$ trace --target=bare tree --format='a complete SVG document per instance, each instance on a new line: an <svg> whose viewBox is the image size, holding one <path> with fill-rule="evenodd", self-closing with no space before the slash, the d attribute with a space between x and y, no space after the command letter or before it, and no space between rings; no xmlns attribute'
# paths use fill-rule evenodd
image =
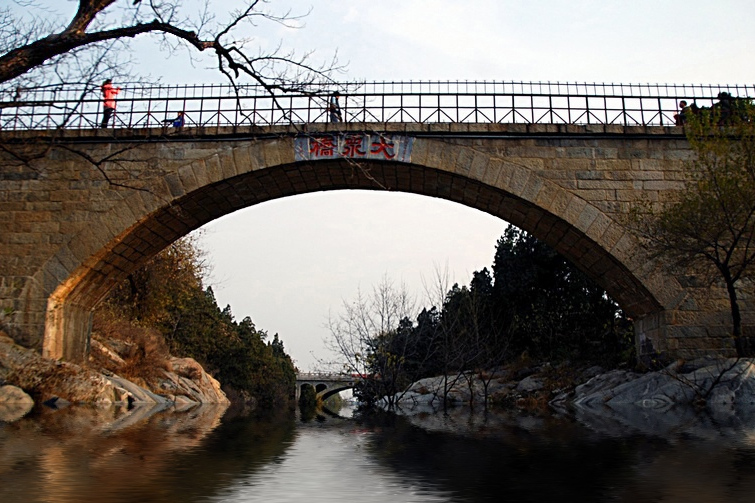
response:
<svg viewBox="0 0 755 503"><path fill-rule="evenodd" d="M435 391L441 398L443 408L445 412L449 404L448 397L454 386L461 382L466 383L469 391L471 405L473 398L473 382L474 376L470 369L474 366L474 361L480 357L480 348L476 343L474 336L479 336L480 332L470 333L465 327L467 317L463 314L469 314L469 310L476 308L469 297L469 292L465 287L461 289L455 284L449 288L449 273L447 267L443 269L435 265L433 283L429 286L425 282L425 289L428 300L435 306L441 306L441 314L434 338L437 349L435 353L442 379L442 388ZM452 303L461 305L450 308Z"/></svg>
<svg viewBox="0 0 755 503"><path fill-rule="evenodd" d="M300 90L305 85L326 80L336 66L334 61L320 66L310 64L310 52L299 55L292 51L286 52L279 47L270 53L258 48L250 48L249 33L263 21L293 27L300 17L289 11L277 12L265 0L251 0L244 2L242 7L222 15L216 13L212 0L187 1L169 0L143 2L139 0L79 0L77 11L69 21L61 23L59 13L46 11L35 0L13 0L17 7L31 8L40 13L26 18L9 6L0 10L0 83L6 97L14 97L17 89L28 85L57 84L72 82L87 82L106 71L128 72L132 65L128 59L130 42L137 36L152 36L160 49L173 53L185 48L190 58L206 51L214 51L217 69L233 82L244 76L270 90Z"/></svg>
<svg viewBox="0 0 755 503"><path fill-rule="evenodd" d="M367 297L359 291L355 300L343 303L343 310L338 316L330 318L328 322L330 338L324 343L340 357L343 371L360 376L364 395L375 398L386 397L389 406L393 406L409 383L403 374L406 350L411 341L405 340L397 345L397 332L402 320L414 319L414 303L404 286L397 287L385 276Z"/></svg>
<svg viewBox="0 0 755 503"><path fill-rule="evenodd" d="M266 24L296 28L308 11L295 13L266 0L247 0L231 11L223 11L214 0L165 0L144 2L140 0L79 0L72 15L60 11L66 7L39 0L12 0L12 4L0 8L0 110L14 108L24 114L28 109L39 110L48 107L55 115L52 126L59 130L69 126L69 119L82 116L86 99L100 91L100 83L106 78L129 82L134 89L149 82L131 56L135 38L149 37L157 48L170 55L182 56L192 63L211 53L220 76L226 77L236 91L236 100L239 107L239 85L246 80L267 90L279 109L276 94L288 92L305 92L331 80L331 74L339 69L335 59L319 64L311 64L312 53L299 54L280 45L270 48L256 45L251 37ZM31 178L49 169L44 161L52 149L63 149L97 172L111 187L142 190L144 179L161 175L155 170L145 173L130 170L130 164L160 165L135 152L141 147L136 143L95 157L71 144L56 141L62 132L53 131L34 139L2 139L0 148L9 158L6 167L28 171ZM129 175L124 179L114 179L108 174L115 170ZM165 128L165 137L181 133ZM57 100L62 94L66 89L65 100ZM89 110L88 122L94 116Z"/></svg>

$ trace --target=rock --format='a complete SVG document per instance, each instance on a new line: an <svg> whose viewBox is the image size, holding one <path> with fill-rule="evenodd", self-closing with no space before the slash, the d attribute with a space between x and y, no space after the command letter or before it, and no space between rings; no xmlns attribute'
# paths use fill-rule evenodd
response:
<svg viewBox="0 0 755 503"><path fill-rule="evenodd" d="M576 387L572 395L556 397L551 403L557 410L570 410L579 421L597 431L613 434L630 431L640 431L647 434L665 435L671 432L688 431L700 436L711 430L711 423L720 428L727 424L734 430L755 421L755 365L753 359L726 359L702 358L689 362L676 361L660 371L641 374L620 370L616 370L596 376L583 385Z"/></svg>
<svg viewBox="0 0 755 503"><path fill-rule="evenodd" d="M116 375L106 377L113 385L118 396L118 402L126 402L130 404L165 404L170 403L168 399L153 393L143 388L138 386L130 381Z"/></svg>
<svg viewBox="0 0 755 503"><path fill-rule="evenodd" d="M165 378L151 384L151 391L109 371L99 372L70 363L43 358L33 350L18 346L9 338L0 333L0 379L25 390L40 403L46 403L52 408L59 408L69 403L124 404L145 404L161 406L177 401L182 406L201 403L228 404L228 400L219 383L192 358L171 358L170 363L175 372L164 371ZM116 352L99 343L94 343L100 356L112 362L123 361ZM129 348L124 345L123 352Z"/></svg>
<svg viewBox="0 0 755 503"><path fill-rule="evenodd" d="M32 404L34 403L33 399L20 388L10 385L5 385L0 388L0 403L28 403Z"/></svg>
<svg viewBox="0 0 755 503"><path fill-rule="evenodd" d="M57 397L53 397L45 401L41 404L51 409L58 410L67 407L71 403L64 399Z"/></svg>
<svg viewBox="0 0 755 503"><path fill-rule="evenodd" d="M10 369L5 378L8 382L25 390L36 400L43 402L52 398L61 398L73 403L83 402L94 403L112 403L118 401L118 395L112 384L98 372L70 363L51 360L42 357L33 350L24 348L2 338L0 342L0 368Z"/></svg>
<svg viewBox="0 0 755 503"><path fill-rule="evenodd" d="M23 417L31 411L34 405L33 399L20 388L10 385L5 385L0 388L0 421L7 422L13 422Z"/></svg>
<svg viewBox="0 0 755 503"><path fill-rule="evenodd" d="M644 408L661 408L677 405L705 405L708 409L726 413L738 409L755 409L755 366L751 359L723 359L719 360L701 359L693 363L675 363L661 371L639 374L621 370L615 370L595 377L575 389L572 404L583 407L631 405ZM678 368L685 372L677 372Z"/></svg>
<svg viewBox="0 0 755 503"><path fill-rule="evenodd" d="M91 338L91 354L90 359L94 358L98 358L108 363L102 364L102 365L108 368L121 369L127 364L120 355L115 351L95 338Z"/></svg>
<svg viewBox="0 0 755 503"><path fill-rule="evenodd" d="M588 368L581 372L580 377L584 380L588 380L596 376L605 372L605 370L601 366L592 366Z"/></svg>
<svg viewBox="0 0 755 503"><path fill-rule="evenodd" d="M544 379L536 377L530 375L519 382L515 390L520 393L533 393L542 390L544 387Z"/></svg>
<svg viewBox="0 0 755 503"><path fill-rule="evenodd" d="M164 378L153 384L153 389L159 390L161 394L172 395L176 403L185 404L189 402L194 403L205 403L226 404L230 403L226 395L222 390L219 382L211 376L192 358L178 358L174 357L169 360L174 372L164 371Z"/></svg>

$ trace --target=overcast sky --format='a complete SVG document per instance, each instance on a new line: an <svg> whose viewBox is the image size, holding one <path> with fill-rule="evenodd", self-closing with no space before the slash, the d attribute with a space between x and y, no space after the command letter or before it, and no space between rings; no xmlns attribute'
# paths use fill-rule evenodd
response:
<svg viewBox="0 0 755 503"><path fill-rule="evenodd" d="M341 81L426 80L567 81L571 82L755 84L755 3L751 0L488 0L322 0L270 1L270 7L280 12L291 5L294 15L311 11L297 29L262 24L251 36L250 46L291 48L300 53L314 51L313 60L328 61L335 52L347 67ZM473 271L491 265L495 243L506 222L458 204L409 194L341 191L292 197L268 202L230 214L205 226L202 241L214 268L211 280L220 307L230 304L237 319L250 315L258 328L278 334L301 370L313 369L316 356L328 358L322 340L329 334L324 327L329 313L338 313L343 300L353 299L359 288L367 292L385 275L423 297L422 278L431 279L435 268L448 266L452 280L467 285ZM170 83L223 81L219 74L205 68L213 62L210 54L192 67L179 55L164 59L149 39L137 40L135 58L144 69ZM212 1L217 16L240 2Z"/></svg>

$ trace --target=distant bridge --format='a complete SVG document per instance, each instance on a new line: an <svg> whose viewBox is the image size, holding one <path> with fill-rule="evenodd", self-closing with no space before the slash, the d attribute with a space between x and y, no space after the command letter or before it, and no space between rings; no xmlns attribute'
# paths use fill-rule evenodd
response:
<svg viewBox="0 0 755 503"><path fill-rule="evenodd" d="M124 87L113 128L98 129L101 102L95 89L65 88L29 89L0 98L0 305L0 327L20 343L58 360L85 361L88 356L92 311L114 286L174 241L215 219L265 201L318 191L356 189L400 191L449 200L499 217L534 235L577 266L611 295L634 321L638 354L663 352L673 357L691 358L709 354L733 354L730 314L726 290L648 254L627 220L638 200L654 206L681 198L689 182L684 166L694 156L682 128L673 125L679 99L711 107L721 91L736 97L755 96L753 86L686 86L473 82L412 82L330 85L341 90L343 122L328 123L326 101L331 89L272 95L258 86L241 87L237 96L229 86ZM745 336L755 333L755 299L748 297L741 302ZM162 122L185 110L187 126L177 129Z"/></svg>
<svg viewBox="0 0 755 503"><path fill-rule="evenodd" d="M325 400L329 397L335 394L348 389L353 389L357 381L357 378L342 374L318 373L302 373L297 374L296 385L296 399L298 400L304 386L312 386L320 399Z"/></svg>

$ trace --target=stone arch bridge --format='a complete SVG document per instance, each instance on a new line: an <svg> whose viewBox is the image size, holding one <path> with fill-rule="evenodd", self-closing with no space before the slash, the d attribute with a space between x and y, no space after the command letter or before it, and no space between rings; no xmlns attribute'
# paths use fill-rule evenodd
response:
<svg viewBox="0 0 755 503"><path fill-rule="evenodd" d="M317 395L323 401L335 394L349 389L353 389L356 383L356 378L350 376L339 374L317 373L299 373L296 379L296 396L297 402L301 394L303 386L313 386Z"/></svg>
<svg viewBox="0 0 755 503"><path fill-rule="evenodd" d="M602 285L634 320L638 349L683 357L714 353L732 354L731 323L726 291L703 283L690 271L670 272L661 259L649 258L627 220L633 204L641 200L651 205L676 199L686 187L683 166L693 155L681 128L667 125L435 122L354 122L329 124L196 126L183 129L149 128L2 131L0 157L0 327L20 343L37 349L50 358L80 361L87 356L93 309L113 286L175 240L221 216L268 200L316 191L358 189L401 191L454 201L502 218L544 241ZM742 309L746 334L755 324L755 311L747 299Z"/></svg>

